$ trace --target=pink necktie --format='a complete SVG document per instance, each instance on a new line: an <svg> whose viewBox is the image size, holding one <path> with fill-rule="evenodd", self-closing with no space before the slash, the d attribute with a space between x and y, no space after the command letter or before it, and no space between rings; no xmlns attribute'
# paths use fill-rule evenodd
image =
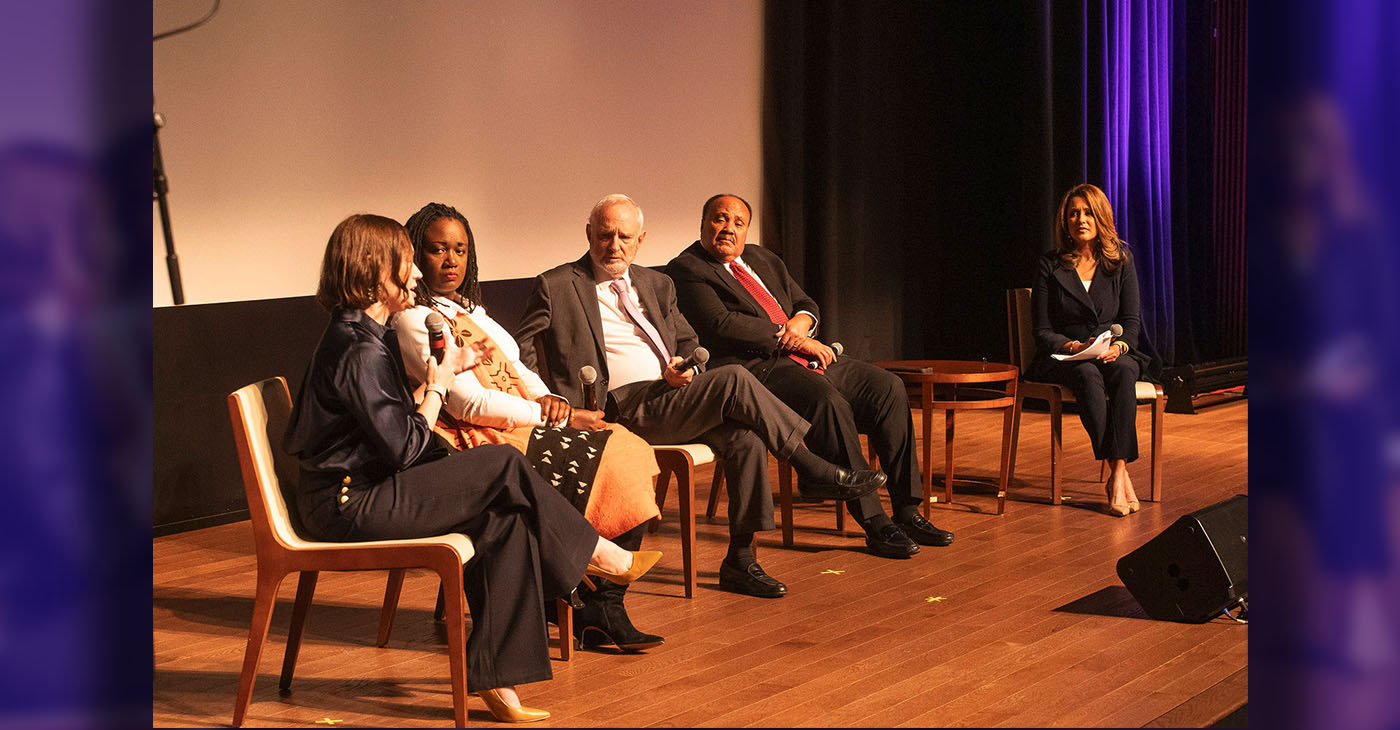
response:
<svg viewBox="0 0 1400 730"><path fill-rule="evenodd" d="M636 326L643 332L648 343L659 358L663 369L668 366L671 356L659 333L631 299L626 281L622 279L613 279L610 286L617 294L623 310Z"/></svg>
<svg viewBox="0 0 1400 730"><path fill-rule="evenodd" d="M750 294L758 302L768 315L773 323L780 326L788 323L789 319L773 296L739 263L735 261L730 264L729 268L735 277ZM789 353L788 357L804 367L810 367L810 363L819 362L795 353ZM819 371L825 370L818 365L815 369Z"/></svg>

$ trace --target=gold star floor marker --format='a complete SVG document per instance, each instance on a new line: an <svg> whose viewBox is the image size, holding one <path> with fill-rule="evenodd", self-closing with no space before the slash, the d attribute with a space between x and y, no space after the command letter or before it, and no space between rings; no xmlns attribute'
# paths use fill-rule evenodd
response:
<svg viewBox="0 0 1400 730"><path fill-rule="evenodd" d="M329 726L333 726L334 724L343 722L344 721L332 719L327 717L315 721L315 724L325 724Z"/></svg>
<svg viewBox="0 0 1400 730"><path fill-rule="evenodd" d="M842 574L846 571L844 570L825 569L821 574L829 574L838 575Z"/></svg>
<svg viewBox="0 0 1400 730"><path fill-rule="evenodd" d="M942 596L930 596L925 598L925 601L930 603L935 602L940 602L946 600L946 598Z"/></svg>

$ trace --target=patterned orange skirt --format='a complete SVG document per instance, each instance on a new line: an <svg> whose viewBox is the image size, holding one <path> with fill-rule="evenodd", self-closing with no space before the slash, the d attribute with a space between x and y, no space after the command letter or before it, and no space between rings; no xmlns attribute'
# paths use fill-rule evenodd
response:
<svg viewBox="0 0 1400 730"><path fill-rule="evenodd" d="M609 424L605 430L591 432L565 427L523 427L508 429L484 427L458 422L442 414L434 430L459 450L483 444L507 444L524 453L537 471L577 507L602 537L611 539L658 515L653 482L659 471L651 446L621 425Z"/></svg>

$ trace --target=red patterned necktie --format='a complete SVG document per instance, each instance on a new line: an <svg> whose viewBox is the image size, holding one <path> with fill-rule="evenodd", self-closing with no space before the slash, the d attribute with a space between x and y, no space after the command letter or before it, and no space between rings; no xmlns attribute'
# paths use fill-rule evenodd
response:
<svg viewBox="0 0 1400 730"><path fill-rule="evenodd" d="M730 263L728 268L745 289L749 292L765 311L773 323L780 326L788 323L789 319L777 301L745 267L736 260ZM788 357L804 367L812 367L811 363L818 363L814 369L820 372L824 370L817 361L795 353L789 353Z"/></svg>

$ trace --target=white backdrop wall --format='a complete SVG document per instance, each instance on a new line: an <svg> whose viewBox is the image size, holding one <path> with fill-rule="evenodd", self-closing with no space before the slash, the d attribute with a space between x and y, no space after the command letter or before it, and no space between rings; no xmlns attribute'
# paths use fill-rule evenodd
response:
<svg viewBox="0 0 1400 730"><path fill-rule="evenodd" d="M737 1L670 2L607 0L427 2L351 0L228 0L203 27L153 44L155 108L168 119L160 137L170 191L173 230L188 304L311 295L326 239L337 221L354 212L375 212L403 221L427 201L453 204L470 220L477 241L483 280L527 277L584 253L584 227L592 202L610 192L628 193L644 207L648 234L637 263L663 264L698 236L700 204L713 192L735 192L760 207L761 159L760 138L762 3ZM158 32L198 19L211 3L192 0L154 0L154 28ZM159 218L153 205L153 305L172 304Z"/></svg>

